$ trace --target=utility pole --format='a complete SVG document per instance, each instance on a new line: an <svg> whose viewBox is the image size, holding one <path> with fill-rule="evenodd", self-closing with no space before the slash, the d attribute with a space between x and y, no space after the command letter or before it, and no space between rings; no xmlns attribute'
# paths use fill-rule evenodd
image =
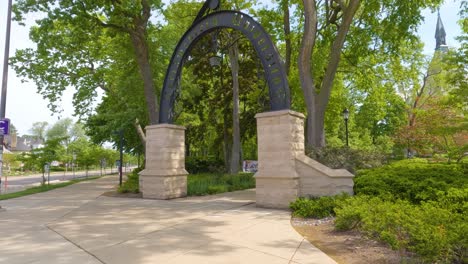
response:
<svg viewBox="0 0 468 264"><path fill-rule="evenodd" d="M3 75L1 95L0 108L0 119L5 119L6 103L7 88L8 74L8 66L9 56L10 40L11 22L12 4L12 0L9 0L8 4L7 23L5 42L4 64L3 67ZM1 189L2 180L3 174L3 149L4 137L3 133L0 137L0 191Z"/></svg>

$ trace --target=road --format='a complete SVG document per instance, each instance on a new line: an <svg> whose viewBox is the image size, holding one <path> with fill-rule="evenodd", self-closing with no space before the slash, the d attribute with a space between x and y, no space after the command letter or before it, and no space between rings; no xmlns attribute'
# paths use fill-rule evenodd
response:
<svg viewBox="0 0 468 264"><path fill-rule="evenodd" d="M2 194L15 192L23 190L31 187L40 185L43 180L42 174L32 174L34 175L22 176L13 176L7 177L7 182L3 176L0 191ZM95 176L101 176L101 170L89 170L87 176L85 171L79 171L74 173L69 171L67 173L63 172L55 172L51 173L49 179L47 173L45 176L47 183L48 179L51 183L55 183L77 179ZM114 174L118 172L117 168L112 170L107 169L104 173L104 170L102 173L107 175ZM123 171L124 175L127 172L132 170L134 168L127 168L126 170L124 166Z"/></svg>

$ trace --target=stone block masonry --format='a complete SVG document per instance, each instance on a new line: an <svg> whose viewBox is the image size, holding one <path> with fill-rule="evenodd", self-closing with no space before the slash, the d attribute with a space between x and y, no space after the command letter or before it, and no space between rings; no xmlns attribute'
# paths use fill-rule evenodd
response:
<svg viewBox="0 0 468 264"><path fill-rule="evenodd" d="M146 126L146 159L145 170L140 172L139 182L140 190L143 194L143 198L162 199L171 199L187 196L187 177L188 173L185 169L185 128L181 126L166 124Z"/></svg>
<svg viewBox="0 0 468 264"><path fill-rule="evenodd" d="M331 169L306 156L304 142L304 115L290 110L282 110L257 114L258 160L258 171L255 175L256 181L256 202L258 206L272 208L288 208L290 202L294 201L298 196L317 196L332 195L344 192L352 194L353 190L353 175L345 170L337 170Z"/></svg>
<svg viewBox="0 0 468 264"><path fill-rule="evenodd" d="M256 181L256 205L262 207L286 209L298 196L319 196L332 195L344 192L352 194L353 190L353 175L345 170L337 170L331 169L305 155L304 138L304 115L290 110L284 110L257 114L258 158L258 170L255 175ZM169 199L182 197L187 195L187 172L185 168L185 128L180 126L164 124L150 126L146 127L146 167L140 174L140 189L144 198L161 199Z"/></svg>

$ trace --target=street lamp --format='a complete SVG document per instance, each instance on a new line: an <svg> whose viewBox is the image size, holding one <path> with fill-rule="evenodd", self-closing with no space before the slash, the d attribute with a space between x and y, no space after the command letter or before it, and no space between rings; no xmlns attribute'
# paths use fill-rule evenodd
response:
<svg viewBox="0 0 468 264"><path fill-rule="evenodd" d="M348 128L349 112L350 111L346 108L345 108L342 113L343 115L344 120L345 120L346 136L346 146L349 147L349 143L348 136L349 135Z"/></svg>
<svg viewBox="0 0 468 264"><path fill-rule="evenodd" d="M212 46L213 54L215 54L211 57L209 59L210 66L214 67L218 67L221 66L222 57L218 55L218 43L217 36L218 38L219 31L217 31L212 34Z"/></svg>

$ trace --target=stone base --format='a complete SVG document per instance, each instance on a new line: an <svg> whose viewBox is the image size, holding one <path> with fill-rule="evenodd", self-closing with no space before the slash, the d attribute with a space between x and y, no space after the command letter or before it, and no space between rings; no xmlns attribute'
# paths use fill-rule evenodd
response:
<svg viewBox="0 0 468 264"><path fill-rule="evenodd" d="M146 127L146 159L145 170L141 171L139 183L140 189L144 198L159 199L172 199L186 196L187 192L187 177L188 173L185 169L185 145L184 141L185 135L185 127L168 124L160 124Z"/></svg>
<svg viewBox="0 0 468 264"><path fill-rule="evenodd" d="M298 155L296 158L296 170L300 178L300 197L306 197L313 196L313 197L337 195L344 192L353 195L353 186L354 184L353 179L354 175L343 169L332 169L304 155Z"/></svg>
<svg viewBox="0 0 468 264"><path fill-rule="evenodd" d="M187 175L164 176L160 176L144 175L140 174L139 180L140 188L140 192L142 192L144 198L165 200L183 197L187 196Z"/></svg>
<svg viewBox="0 0 468 264"><path fill-rule="evenodd" d="M306 156L304 149L304 115L290 110L280 110L282 111L269 112L257 114L258 160L258 171L256 175L256 203L258 207L279 208L284 209L289 207L290 203L300 196L317 196L332 195L344 192L352 194L353 190L353 175L345 170L336 170L329 168Z"/></svg>
<svg viewBox="0 0 468 264"><path fill-rule="evenodd" d="M292 178L264 177L255 175L256 183L256 205L259 207L281 209L288 209L290 202L294 201L298 197L299 185L299 178Z"/></svg>

